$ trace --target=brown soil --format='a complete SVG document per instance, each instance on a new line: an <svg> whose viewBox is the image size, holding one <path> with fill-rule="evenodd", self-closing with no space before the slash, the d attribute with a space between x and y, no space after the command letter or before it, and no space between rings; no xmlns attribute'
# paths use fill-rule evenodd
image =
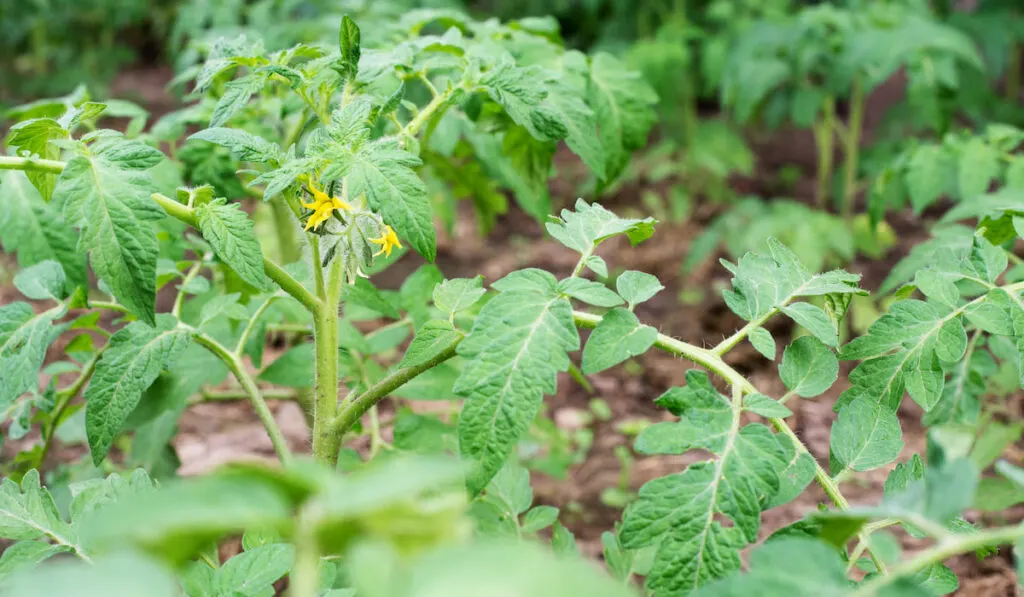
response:
<svg viewBox="0 0 1024 597"><path fill-rule="evenodd" d="M692 365L653 350L636 360L641 367L619 366L592 377L593 395L566 376L559 380L558 394L547 399L548 410L556 421L567 427L578 425L592 398L603 397L612 408L612 420L593 424L594 442L585 462L573 468L566 481L535 475L536 502L562 506L566 525L575 533L584 553L599 557L601 531L610 530L622 513L601 503L601 492L617 484L621 469L614 448L632 441L615 429L618 422L636 419L663 420L670 415L654 406L653 400L671 386L684 384L684 374ZM657 275L667 288L637 310L640 319L675 337L703 346L713 345L743 323L722 304L719 291L729 277L714 263L684 278L678 268L702 222L696 220L686 224L660 226L654 240L633 249L623 242L609 241L599 251L612 268L636 269ZM529 266L547 268L557 275L570 273L577 257L544 236L539 225L515 210L501 219L496 230L484 239L476 233L471 213L464 213L454 235L440 240L438 265L447 277L483 274L489 283L513 270ZM182 419L175 445L182 463L181 474L195 474L239 458L272 458L272 449L257 419L245 403L207 403L190 408ZM961 589L954 594L964 597L992 597L1016 595L1011 556L1007 550L980 563L972 556L959 557L950 562L961 577ZM812 400L793 400L791 424L819 461L827 466L829 430L834 417L831 407L842 388L839 384L828 393ZM759 150L762 170L785 164L799 164L808 176L813 176L814 151L808 134L790 131ZM136 97L158 114L173 108L175 99L162 90L169 73L148 71L126 75L114 85L127 97ZM778 396L785 392L773 365L744 344L732 352L727 359L765 394ZM856 261L849 269L864 273L867 287L875 287L893 263L924 235L921 225L911 220L900 223L900 246L884 262ZM814 484L794 502L764 514L762 536L805 515L826 498ZM634 490L650 479L682 470L695 456L657 458L638 457L630 473L630 488ZM310 436L299 408L290 402L271 405L293 448L305 449ZM879 499L887 470L877 470L844 485L844 492L853 503L873 503ZM902 411L906 456L925 450L919 410L908 400ZM404 274L419 265L409 257L376 281L383 287L396 287ZM684 289L702 289L705 298L698 304L682 304L678 294ZM639 190L627 188L612 204L628 205ZM785 322L777 322L771 330L782 339L789 333ZM921 544L906 540L907 550L921 549ZM871 101L876 108L887 101L884 95ZM1021 512L1011 512L1011 520L1022 520ZM883 91L890 97L898 88Z"/></svg>

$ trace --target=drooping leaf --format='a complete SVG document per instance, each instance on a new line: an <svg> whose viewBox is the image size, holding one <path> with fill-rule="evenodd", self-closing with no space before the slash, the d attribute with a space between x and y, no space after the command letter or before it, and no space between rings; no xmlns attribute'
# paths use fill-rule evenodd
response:
<svg viewBox="0 0 1024 597"><path fill-rule="evenodd" d="M24 268L46 260L55 260L61 264L71 286L75 287L85 285L87 280L85 258L76 248L77 234L65 222L53 203L45 201L23 172L12 170L0 173L0 240L3 244L5 252L16 253L19 267Z"/></svg>
<svg viewBox="0 0 1024 597"><path fill-rule="evenodd" d="M76 157L69 161L59 178L54 193L54 200L63 204L64 219L70 224L82 228L78 248L88 252L93 269L118 300L142 320L152 326L155 322L155 283L158 246L151 222L165 217L164 211L149 197L156 189L149 175L142 171L123 169L101 158Z"/></svg>
<svg viewBox="0 0 1024 597"><path fill-rule="evenodd" d="M556 292L554 277L550 278L547 288L505 290L485 305L476 320L471 332L458 346L458 354L467 360L454 390L466 398L459 421L459 444L463 456L475 462L475 468L467 477L467 485L473 493L479 492L499 469L521 434L533 419L545 394L554 394L558 372L567 370L570 364L567 351L579 349L579 341L569 301Z"/></svg>
<svg viewBox="0 0 1024 597"><path fill-rule="evenodd" d="M86 430L94 463L98 466L103 460L127 419L138 403L143 393L155 380L162 370L186 349L192 336L185 330L178 327L176 317L161 314L153 328L138 322L130 324L112 336L108 347L97 364L95 372L85 393L86 405Z"/></svg>
<svg viewBox="0 0 1024 597"><path fill-rule="evenodd" d="M589 88L587 93L588 103L593 110L598 124L606 162L604 181L616 178L626 166L631 152L644 146L650 129L658 118L652 106L657 102L657 96L637 72L627 69L624 64L609 54L600 52L591 59Z"/></svg>
<svg viewBox="0 0 1024 597"><path fill-rule="evenodd" d="M262 251L251 219L242 211L237 203L228 204L225 199L218 199L197 207L195 212L202 235L211 245L218 258L231 267L245 282L258 289L265 289L268 283L264 272Z"/></svg>

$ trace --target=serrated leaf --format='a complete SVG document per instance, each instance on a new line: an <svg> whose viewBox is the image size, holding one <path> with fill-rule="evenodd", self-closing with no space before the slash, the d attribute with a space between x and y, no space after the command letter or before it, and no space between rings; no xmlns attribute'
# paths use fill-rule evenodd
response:
<svg viewBox="0 0 1024 597"><path fill-rule="evenodd" d="M295 548L290 545L278 543L256 547L243 552L227 560L215 573L213 581L218 594L251 597L261 596L273 591L272 585L291 570L295 559Z"/></svg>
<svg viewBox="0 0 1024 597"><path fill-rule="evenodd" d="M558 283L558 291L583 302L599 307L609 308L623 304L622 298L603 284L594 281L581 278L567 278Z"/></svg>
<svg viewBox="0 0 1024 597"><path fill-rule="evenodd" d="M653 235L655 222L654 218L638 219L627 219L619 217L598 204L589 204L581 199L577 199L574 212L563 208L560 219L552 216L546 226L547 231L562 244L580 253L589 255L595 247L608 238L620 234L625 234L634 246Z"/></svg>
<svg viewBox="0 0 1024 597"><path fill-rule="evenodd" d="M435 306L442 311L451 315L470 308L475 304L486 294L486 290L482 286L482 275L474 278L458 278L444 281L433 288L432 297Z"/></svg>
<svg viewBox="0 0 1024 597"><path fill-rule="evenodd" d="M999 154L983 140L978 137L972 137L961 149L958 164L960 201L968 201L986 192L993 178L997 176L1000 169Z"/></svg>
<svg viewBox="0 0 1024 597"><path fill-rule="evenodd" d="M748 252L735 264L723 262L732 273L732 289L723 291L724 299L731 310L745 320L749 321L766 316L776 309L799 297L839 294L865 294L856 286L861 276L838 270L814 275L804 267L795 254L774 238L769 238L767 242L768 254Z"/></svg>
<svg viewBox="0 0 1024 597"><path fill-rule="evenodd" d="M616 277L616 288L619 294L629 305L631 310L636 305L645 302L665 288L655 276L643 272L628 270Z"/></svg>
<svg viewBox="0 0 1024 597"><path fill-rule="evenodd" d="M774 361L776 357L776 343L770 332L764 328L759 326L751 329L748 335L748 339L754 348L767 359Z"/></svg>
<svg viewBox="0 0 1024 597"><path fill-rule="evenodd" d="M11 126L7 142L8 146L18 148L18 152L53 160L60 158L60 148L54 141L66 139L70 136L66 128L52 118L37 118L16 123ZM57 177L54 173L47 172L30 171L22 173L18 176L26 178L35 189L42 199L49 201L52 195ZM62 105L58 110L64 110Z"/></svg>
<svg viewBox="0 0 1024 597"><path fill-rule="evenodd" d="M834 348L838 347L839 340L837 327L833 319L821 308L808 303L800 302L781 307L780 311L787 315L796 323L804 328L816 338L826 345Z"/></svg>
<svg viewBox="0 0 1024 597"><path fill-rule="evenodd" d="M29 391L35 391L39 384L38 374L44 362L47 348L56 337L53 321L63 313L61 308L50 309L37 315L29 304L22 302L14 302L0 308L0 369L3 373L0 377L0 408L5 410L20 396Z"/></svg>
<svg viewBox="0 0 1024 597"><path fill-rule="evenodd" d="M0 173L0 238L5 252L17 254L18 266L23 268L48 260L55 260L61 264L71 285L75 287L85 285L87 281L85 258L76 248L77 235L66 223L53 204L45 201L23 171L12 170Z"/></svg>
<svg viewBox="0 0 1024 597"><path fill-rule="evenodd" d="M61 545L77 549L77 537L71 526L63 520L49 491L41 485L38 470L32 469L26 473L19 485L9 478L4 478L0 483L0 537L15 540L24 540L45 539Z"/></svg>
<svg viewBox="0 0 1024 597"><path fill-rule="evenodd" d="M33 568L42 562L58 554L69 551L68 547L61 545L53 545L45 542L25 540L17 542L7 547L0 557L0 586L14 574Z"/></svg>
<svg viewBox="0 0 1024 597"><path fill-rule="evenodd" d="M346 14L342 18L339 34L339 41L340 55L338 63L338 69L341 75L350 80L355 80L358 70L361 53L360 41L361 37L359 28L353 20Z"/></svg>
<svg viewBox="0 0 1024 597"><path fill-rule="evenodd" d="M579 337L574 324L570 302L551 290L545 291L519 289L502 292L482 308L468 337L458 346L458 354L467 359L454 390L466 398L458 426L460 450L464 457L475 461L476 467L467 477L467 484L472 493L478 493L500 468L519 437L536 415L544 394L554 394L558 372L566 371L570 364L567 352L579 348Z"/></svg>
<svg viewBox="0 0 1024 597"><path fill-rule="evenodd" d="M491 98L503 108L512 120L529 131L533 138L544 141L556 141L566 137L568 130L556 113L542 102L547 96L544 71L538 66L520 67L510 64L504 64L485 74L480 83Z"/></svg>
<svg viewBox="0 0 1024 597"><path fill-rule="evenodd" d="M198 206L195 211L200 230L205 240L209 242L218 258L229 266L248 284L258 289L264 289L269 285L264 272L262 250L251 219L242 211L237 203L228 204L225 199L218 199Z"/></svg>
<svg viewBox="0 0 1024 597"><path fill-rule="evenodd" d="M910 201L916 213L919 213L932 204L946 192L950 166L948 157L940 146L932 145L926 145L915 150L909 159L905 178Z"/></svg>
<svg viewBox="0 0 1024 597"><path fill-rule="evenodd" d="M759 393L753 393L744 397L743 405L744 409L762 416L772 418L784 418L792 415L792 411L784 405L769 397Z"/></svg>
<svg viewBox="0 0 1024 597"><path fill-rule="evenodd" d="M416 333L398 367L414 367L428 362L442 352L448 349L461 337L461 333L455 330L451 323L441 320L432 320L426 322Z"/></svg>
<svg viewBox="0 0 1024 597"><path fill-rule="evenodd" d="M867 471L886 465L897 458L903 446L901 427L896 414L885 406L877 404L869 398L857 398L840 410L838 420L833 424L830 443L831 454L839 468L832 473L837 474L844 468L862 472Z"/></svg>
<svg viewBox="0 0 1024 597"><path fill-rule="evenodd" d="M789 390L804 398L810 398L820 395L831 387L838 377L839 364L837 356L820 341L813 337L805 336L799 338L786 348L779 369L780 378Z"/></svg>
<svg viewBox="0 0 1024 597"><path fill-rule="evenodd" d="M717 459L692 464L683 472L653 480L641 487L638 499L627 507L619 535L623 546L633 549L657 544L657 552L646 582L648 590L657 594L684 595L713 580L727 576L740 568L739 549L757 539L761 511L768 499L779 490L778 462L789 462L776 437L765 427L759 424L739 425L740 411L714 389L704 372L689 371L686 388L673 388L657 402L681 417L677 423L663 423L648 427L638 440L636 449L645 453L683 453L693 449L706 450L715 454ZM644 449L640 442L660 425L666 426L666 433L647 438ZM720 521L724 518L732 522L728 526Z"/></svg>
<svg viewBox="0 0 1024 597"><path fill-rule="evenodd" d="M21 270L14 276L14 283L18 290L29 299L38 300L50 299L59 301L65 298L66 279L63 268L58 262L51 260L46 260Z"/></svg>
<svg viewBox="0 0 1024 597"><path fill-rule="evenodd" d="M128 417L138 404L143 392L154 382L161 371L186 349L191 341L191 335L185 330L178 328L176 317L161 314L153 328L135 321L112 336L108 346L97 366L86 392L86 431L93 460L97 467L102 462Z"/></svg>
<svg viewBox="0 0 1024 597"><path fill-rule="evenodd" d="M370 207L381 214L386 222L418 252L429 261L433 261L436 254L436 243L430 203L424 183L412 168L422 164L417 156L401 149L392 141L368 143L363 149L352 156L352 163L347 175L350 196L354 197L365 194Z"/></svg>
<svg viewBox="0 0 1024 597"><path fill-rule="evenodd" d="M235 80L230 81L225 85L223 94L214 107L210 122L210 127L221 127L233 116L247 105L253 94L259 91L266 85L268 73L252 73Z"/></svg>
<svg viewBox="0 0 1024 597"><path fill-rule="evenodd" d="M81 228L78 250L88 251L93 269L120 302L143 321L151 325L155 324L155 283L158 246L151 222L165 217L165 212L149 197L157 190L149 176L141 171L121 169L102 159L89 160L83 157L76 157L69 161L58 179L53 201L63 202L63 214L68 223Z"/></svg>
<svg viewBox="0 0 1024 597"><path fill-rule="evenodd" d="M557 82L549 83L551 90L547 98L546 105L558 118L566 130L565 139L566 145L577 155L599 180L606 180L606 157L595 114L580 96L580 92Z"/></svg>
<svg viewBox="0 0 1024 597"><path fill-rule="evenodd" d="M749 572L712 584L694 593L694 597L739 597L743 595L756 595L766 597L816 597L826 595L849 595L849 583L846 572L846 564L834 547L822 541L800 537L784 537L769 541L754 551L750 558ZM919 592L886 592L884 597L923 597Z"/></svg>
<svg viewBox="0 0 1024 597"><path fill-rule="evenodd" d="M559 509L552 506L537 506L527 511L523 518L521 527L524 532L531 533L537 532L553 525L557 520Z"/></svg>
<svg viewBox="0 0 1024 597"><path fill-rule="evenodd" d="M616 178L625 168L631 152L646 145L648 132L658 119L653 107L658 97L637 72L629 70L624 64L610 54L599 52L591 60L587 99L588 104L593 110L599 126L599 133L605 157L605 181Z"/></svg>
<svg viewBox="0 0 1024 597"><path fill-rule="evenodd" d="M188 138L201 140L216 144L224 147L230 151L232 155L241 161L260 163L280 161L283 157L279 146L264 139L240 129L231 128L213 127L193 134Z"/></svg>
<svg viewBox="0 0 1024 597"><path fill-rule="evenodd" d="M599 372L647 351L657 339L658 333L655 328L640 323L635 314L628 310L620 307L606 313L591 334L584 347L581 366L583 373L588 374Z"/></svg>

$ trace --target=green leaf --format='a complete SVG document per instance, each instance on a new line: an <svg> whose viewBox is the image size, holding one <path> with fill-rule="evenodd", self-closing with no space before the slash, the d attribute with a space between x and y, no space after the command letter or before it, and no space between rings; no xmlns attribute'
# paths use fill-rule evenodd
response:
<svg viewBox="0 0 1024 597"><path fill-rule="evenodd" d="M11 126L7 142L8 146L17 148L19 154L27 154L41 158L55 160L60 158L60 146L52 141L67 139L70 135L66 128L52 118L40 118L19 122ZM29 171L20 173L19 177L25 178L35 189L40 198L48 202L51 198L57 178L55 174L48 172Z"/></svg>
<svg viewBox="0 0 1024 597"><path fill-rule="evenodd" d="M485 74L479 83L493 100L502 107L513 121L526 129L536 139L544 141L556 141L567 137L568 130L556 113L542 101L547 97L544 72L539 66L520 67L505 63Z"/></svg>
<svg viewBox="0 0 1024 597"><path fill-rule="evenodd" d="M78 597L129 597L143 595L150 597L177 597L181 594L172 573L153 561L135 554L123 552L89 562L67 559L47 565L45 571L17 575L6 589L20 597L49 597L57 595L74 595Z"/></svg>
<svg viewBox="0 0 1024 597"><path fill-rule="evenodd" d="M976 438L970 454L970 459L977 466L979 470L983 470L994 463L1004 452L1008 447L1019 441L1024 433L1024 424L1020 423L1005 424L996 422L992 422L984 427L984 432Z"/></svg>
<svg viewBox="0 0 1024 597"><path fill-rule="evenodd" d="M803 327L815 337L827 346L837 348L839 343L837 327L832 318L821 308L811 304L802 302L781 307L780 311L788 316L799 325Z"/></svg>
<svg viewBox="0 0 1024 597"><path fill-rule="evenodd" d="M822 541L798 537L785 537L769 541L754 551L750 557L749 572L709 585L694 593L694 597L740 597L746 595L757 595L761 597L817 597L827 595L837 596L850 594L850 584L847 579L846 566L839 553L834 547ZM919 592L887 592L884 597L923 597Z"/></svg>
<svg viewBox="0 0 1024 597"><path fill-rule="evenodd" d="M779 472L794 457L785 451L767 427L757 424L739 425L742 411L714 389L705 372L689 371L686 388L672 388L656 402L680 417L678 422L656 424L646 429L637 440L636 449L642 453L680 454L697 448L715 454L717 458L691 464L685 471L650 481L640 489L638 499L628 506L624 514L620 537L623 546L632 549L657 545L657 551L647 581L647 589L655 594L684 595L715 579L727 576L740 568L739 550L757 539L761 512L769 497L775 495L781 487Z"/></svg>
<svg viewBox="0 0 1024 597"><path fill-rule="evenodd" d="M55 260L61 264L72 287L84 286L87 281L85 258L76 248L77 235L65 222L52 203L45 201L23 171L12 170L0 173L0 236L5 252L16 253L19 266L23 268L48 260Z"/></svg>
<svg viewBox="0 0 1024 597"><path fill-rule="evenodd" d="M9 478L4 478L0 483L0 537L15 540L28 540L45 539L57 544L77 549L77 537L71 526L62 519L49 491L41 485L38 470L32 469L26 473L19 485Z"/></svg>
<svg viewBox="0 0 1024 597"><path fill-rule="evenodd" d="M279 146L264 139L240 129L216 127L194 133L189 139L198 139L222 146L229 150L234 157L241 161L260 163L277 162L282 160L283 156Z"/></svg>
<svg viewBox="0 0 1024 597"><path fill-rule="evenodd" d="M843 468L861 472L870 470L886 465L897 458L903 446L901 427L898 418L894 412L868 398L860 397L843 407L839 412L839 416L832 428L830 447L832 456L835 462L833 473L838 474Z"/></svg>
<svg viewBox="0 0 1024 597"><path fill-rule="evenodd" d="M352 164L348 172L349 196L354 197L365 194L370 207L381 214L386 222L418 252L429 261L433 261L436 254L436 243L430 203L425 185L413 169L421 164L417 156L399 148L395 141L384 140L367 144L352 156Z"/></svg>
<svg viewBox="0 0 1024 597"><path fill-rule="evenodd" d="M575 212L563 208L560 218L551 216L546 226L547 231L562 244L580 253L589 255L595 247L605 240L619 234L625 234L633 246L653 236L655 222L654 218L638 219L627 219L621 218L597 204L589 204L579 198L575 205Z"/></svg>
<svg viewBox="0 0 1024 597"><path fill-rule="evenodd" d="M627 359L644 353L653 345L659 335L655 328L640 323L635 314L625 308L615 308L605 314L591 334L584 348L582 358L582 370L586 375L602 371L620 363Z"/></svg>
<svg viewBox="0 0 1024 597"><path fill-rule="evenodd" d="M587 102L593 110L599 127L599 134L605 157L605 175L601 180L608 181L617 177L627 165L631 152L646 145L648 133L658 118L653 108L658 98L639 73L629 69L611 54L599 52L592 58L590 66L590 79L587 92Z"/></svg>
<svg viewBox="0 0 1024 597"><path fill-rule="evenodd" d="M581 92L566 85L560 81L549 82L550 91L545 104L558 118L566 129L565 143L601 181L606 179L606 158L595 113L583 100Z"/></svg>
<svg viewBox="0 0 1024 597"><path fill-rule="evenodd" d="M239 304L241 293L232 293L224 295L217 295L203 304L199 317L200 325L203 326L212 320L223 315L232 320L240 321L249 319L249 313L244 305Z"/></svg>
<svg viewBox="0 0 1024 597"><path fill-rule="evenodd" d="M264 481L238 477L209 476L181 480L163 485L159 490L130 495L109 506L93 512L81 522L81 537L96 549L138 547L174 563L180 563L193 556L212 542L230 534L240 534L244 529L255 526L285 525L290 518L290 505L281 491L274 489Z"/></svg>
<svg viewBox="0 0 1024 597"><path fill-rule="evenodd" d="M66 546L49 544L44 542L27 540L17 542L6 548L0 557L0 585L14 574L33 568L42 562L57 554L69 551Z"/></svg>
<svg viewBox="0 0 1024 597"><path fill-rule="evenodd" d="M248 284L258 289L264 289L269 285L264 272L262 250L251 219L241 209L238 203L227 203L225 199L217 199L198 206L195 211L201 233L213 248L218 258L229 266Z"/></svg>
<svg viewBox="0 0 1024 597"><path fill-rule="evenodd" d="M63 214L67 222L82 229L78 249L89 253L93 269L117 299L143 321L151 325L155 324L155 283L158 246L151 222L165 217L164 211L149 197L156 189L149 176L139 171L121 169L109 162L99 158L91 161L83 157L76 157L69 161L58 179L53 201L63 202Z"/></svg>
<svg viewBox="0 0 1024 597"><path fill-rule="evenodd" d="M26 392L37 389L39 384L39 372L45 359L47 348L54 339L58 330L52 325L54 320L61 315L61 309L57 308L36 314L29 304L22 302L14 302L0 308L0 369L3 373L0 377L0 408L5 410L19 397Z"/></svg>
<svg viewBox="0 0 1024 597"><path fill-rule="evenodd" d="M579 550L574 534L564 526L560 522L556 521L553 527L551 541L552 550L556 556L563 558L571 558L579 556Z"/></svg>
<svg viewBox="0 0 1024 597"><path fill-rule="evenodd" d="M767 242L768 254L749 252L735 264L722 261L733 275L732 289L723 292L724 299L731 310L745 320L750 321L769 315L772 311L785 305L795 298L835 294L866 294L856 286L861 276L838 270L813 275L802 264L795 254L774 238L769 238Z"/></svg>
<svg viewBox="0 0 1024 597"><path fill-rule="evenodd" d="M360 39L360 29L352 19L346 14L342 18L339 34L339 40L340 56L337 67L339 74L348 79L354 81L356 77L361 54Z"/></svg>
<svg viewBox="0 0 1024 597"><path fill-rule="evenodd" d="M765 328L758 326L749 331L748 338L752 346L767 359L774 361L776 357L776 342L770 333Z"/></svg>
<svg viewBox="0 0 1024 597"><path fill-rule="evenodd" d="M837 356L815 337L804 336L799 338L786 348L779 369L780 378L789 390L804 398L812 398L825 392L837 380L839 367Z"/></svg>
<svg viewBox="0 0 1024 597"><path fill-rule="evenodd" d="M534 533L549 527L556 522L559 512L558 508L550 506L537 506L527 511L522 520L522 531L529 533Z"/></svg>
<svg viewBox="0 0 1024 597"><path fill-rule="evenodd" d="M609 308L620 305L624 302L620 296L603 284L582 278L567 278L558 283L558 291L583 302L599 307Z"/></svg>
<svg viewBox="0 0 1024 597"><path fill-rule="evenodd" d="M950 166L949 159L941 146L931 145L926 145L915 150L912 154L908 162L905 178L910 201L916 213L920 213L927 207L931 205L946 192Z"/></svg>
<svg viewBox="0 0 1024 597"><path fill-rule="evenodd" d="M176 317L161 314L154 328L135 321L112 336L107 349L97 364L95 372L85 393L86 405L86 430L93 461L98 466L102 462L128 417L138 404L143 392L156 380L157 376L185 350L191 341L190 333L178 327Z"/></svg>
<svg viewBox="0 0 1024 597"><path fill-rule="evenodd" d="M745 395L743 404L744 409L762 416L772 418L783 418L793 415L792 411L777 401L769 397L759 393Z"/></svg>
<svg viewBox="0 0 1024 597"><path fill-rule="evenodd" d="M403 367L412 367L427 363L445 350L449 349L455 341L461 337L461 333L455 330L450 322L441 320L429 320L417 332L398 366Z"/></svg>
<svg viewBox="0 0 1024 597"><path fill-rule="evenodd" d="M917 572L912 578L913 582L918 586L926 590L932 595L940 596L951 593L959 587L958 579L955 573L943 564L935 564Z"/></svg>
<svg viewBox="0 0 1024 597"><path fill-rule="evenodd" d="M214 585L219 594L236 596L255 597L266 595L273 592L273 584L291 570L295 560L295 548L289 545L279 543L256 547L245 551L229 559L215 572Z"/></svg>
<svg viewBox="0 0 1024 597"><path fill-rule="evenodd" d="M486 294L486 290L482 287L482 275L474 278L458 278L444 281L435 287L432 293L433 302L437 308L446 313L453 315L461 311L468 309L474 305Z"/></svg>
<svg viewBox="0 0 1024 597"><path fill-rule="evenodd" d="M934 303L908 299L896 303L870 327L867 334L857 338L842 348L839 356L844 360L865 359L849 376L853 387L847 392L870 398L892 410L898 407L905 389L927 412L941 399L945 375L939 360L956 363L963 355L967 342L961 319L953 313L943 313L949 309L936 308Z"/></svg>
<svg viewBox="0 0 1024 597"><path fill-rule="evenodd" d="M291 348L266 367L257 377L261 380L276 385L288 387L301 388L313 387L314 381L314 345L306 343L295 346Z"/></svg>
<svg viewBox="0 0 1024 597"><path fill-rule="evenodd" d="M979 137L972 137L960 151L958 167L960 200L965 201L973 199L977 196L987 192L992 179L998 175L1000 170L999 156L998 152Z"/></svg>
<svg viewBox="0 0 1024 597"><path fill-rule="evenodd" d="M19 271L14 278L14 283L18 290L29 299L38 300L51 299L59 302L65 297L66 279L63 268L58 262L51 260L46 260Z"/></svg>
<svg viewBox="0 0 1024 597"><path fill-rule="evenodd" d="M620 296L625 299L631 309L637 305L651 299L656 294L665 288L655 276L643 272L628 270L616 277L616 289Z"/></svg>
<svg viewBox="0 0 1024 597"><path fill-rule="evenodd" d="M352 284L346 284L342 294L342 303L358 305L379 313L384 316L397 320L401 318L401 314L397 308L367 279L360 277Z"/></svg>
<svg viewBox="0 0 1024 597"><path fill-rule="evenodd" d="M520 289L504 291L483 307L469 335L458 347L458 354L467 359L454 391L466 398L458 424L460 450L464 457L476 462L476 468L467 476L467 484L472 493L478 493L500 468L521 434L528 426L538 411L544 394L553 394L556 388L557 373L568 370L570 363L567 352L579 348L579 337L575 327L570 302L556 293L553 286L548 290Z"/></svg>
<svg viewBox="0 0 1024 597"><path fill-rule="evenodd" d="M223 94L214 107L210 122L211 127L220 127L229 121L234 115L248 104L252 96L263 88L267 82L267 73L252 73L226 83Z"/></svg>

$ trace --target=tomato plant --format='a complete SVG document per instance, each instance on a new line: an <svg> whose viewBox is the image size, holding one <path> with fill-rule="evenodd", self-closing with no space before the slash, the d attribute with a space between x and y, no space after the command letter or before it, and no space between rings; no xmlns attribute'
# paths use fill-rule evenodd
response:
<svg viewBox="0 0 1024 597"><path fill-rule="evenodd" d="M715 345L685 342L641 321L637 308L665 290L651 273L620 268L607 246L658 242L655 219L623 217L583 199L551 216L546 187L557 143L564 142L602 183L611 183L643 144L654 120L654 94L637 73L606 52L590 55L562 48L556 27L546 19L476 21L456 11L407 11L370 45L354 19L341 19L336 41L269 49L246 36L210 44L198 68L185 69L195 103L144 130L148 114L129 102L92 102L82 91L12 111L11 154L0 157L0 238L21 268L13 280L24 299L0 307L0 411L24 449L6 463L0 484L0 537L13 543L0 556L0 586L15 595L272 595L286 586L296 596L565 595L843 595L861 597L947 595L958 586L945 561L1024 541L1024 526L972 524L963 515L974 506L996 511L1024 495L1024 469L999 457L1021 434L1021 424L1001 419L1000 400L1023 384L1024 275L1011 243L1021 236L1020 207L1005 198L960 204L950 218L979 220L967 233L937 237L894 269L896 293L865 333L847 342L843 326L862 280L816 252L848 253L853 240L830 231L838 218L810 219L805 207L751 203L712 227L735 261L724 261L726 307L744 323ZM605 498L626 505L619 522L601 537L606 572L581 559L558 508L535 503L529 472L516 452L564 372L583 381L654 349L697 367L653 402L667 413L636 432L634 450L639 456L690 454L681 471L652 479L632 495L627 480ZM493 201L475 206L483 223L505 208L497 203L508 190L576 263L565 273L530 267L485 284L483 277L447 278L433 262L438 252L434 216L462 196ZM187 480L170 476L166 446L187 406L196 401L224 398L211 389L231 375L236 384L224 392L247 400L268 433L277 464L234 464ZM911 151L960 152L959 188L968 197L984 194L994 179L1015 188L1019 130L992 128L984 137L950 138ZM44 483L44 468L60 433L82 425L93 466L111 474L69 484L63 496ZM838 383L827 460L820 463L792 427L792 404L821 397ZM399 410L390 442L381 431L377 407L387 399L461 399L449 417ZM296 401L305 413L312 435L308 456L289 443L267 403L269 397ZM822 492L821 506L762 538L761 516L809 492ZM924 454L907 453L898 412L908 395L929 427ZM747 344L770 364L784 392L746 374L728 356ZM411 250L426 261L393 290L379 288L369 279ZM873 471L889 467L883 495L852 505L847 489ZM564 452L533 467L559 471L589 446L586 434L557 438ZM890 176L936 184L937 175L896 163ZM927 543L916 553L903 553L890 528ZM941 191L911 190L911 203L926 207ZM798 331L785 341L769 325L784 318ZM285 335L285 351L270 360L268 336ZM123 131L98 127L108 115L127 119ZM222 547L239 537L241 551L222 558ZM810 234L788 220L815 222ZM359 437L368 439L362 454L350 448ZM632 455L618 449L627 476Z"/></svg>

